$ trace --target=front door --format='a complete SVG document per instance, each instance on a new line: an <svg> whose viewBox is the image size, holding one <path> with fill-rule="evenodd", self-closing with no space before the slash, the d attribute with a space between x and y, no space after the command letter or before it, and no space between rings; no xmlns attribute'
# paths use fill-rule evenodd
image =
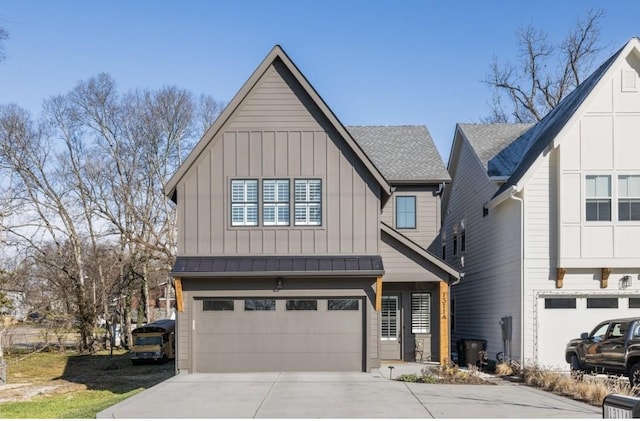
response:
<svg viewBox="0 0 640 421"><path fill-rule="evenodd" d="M380 358L384 360L400 360L402 355L401 342L401 332L400 295L387 295L382 297L382 302L380 339L380 344L381 353Z"/></svg>

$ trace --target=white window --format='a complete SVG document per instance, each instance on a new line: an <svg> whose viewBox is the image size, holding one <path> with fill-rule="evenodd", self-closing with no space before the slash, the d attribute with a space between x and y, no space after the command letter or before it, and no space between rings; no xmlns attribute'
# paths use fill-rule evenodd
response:
<svg viewBox="0 0 640 421"><path fill-rule="evenodd" d="M640 175L620 175L618 178L618 221L636 221L640 220Z"/></svg>
<svg viewBox="0 0 640 421"><path fill-rule="evenodd" d="M295 180L294 196L295 202L295 225L321 225L322 191L321 184L321 180L317 179L310 179L306 180Z"/></svg>
<svg viewBox="0 0 640 421"><path fill-rule="evenodd" d="M263 180L263 223L265 226L272 225L289 225L289 218L290 210L289 203L290 199L289 190L289 180L277 179L279 180Z"/></svg>
<svg viewBox="0 0 640 421"><path fill-rule="evenodd" d="M587 175L586 178L585 188L586 198L586 221L611 221L611 177L608 175Z"/></svg>
<svg viewBox="0 0 640 421"><path fill-rule="evenodd" d="M258 222L258 180L232 180L231 185L231 200L232 204L231 211L232 226L257 226Z"/></svg>
<svg viewBox="0 0 640 421"><path fill-rule="evenodd" d="M431 293L411 293L411 319L412 333L430 333Z"/></svg>
<svg viewBox="0 0 640 421"><path fill-rule="evenodd" d="M398 298L397 296L384 296L380 298L382 302L381 321L381 340L398 340L398 321L399 317Z"/></svg>

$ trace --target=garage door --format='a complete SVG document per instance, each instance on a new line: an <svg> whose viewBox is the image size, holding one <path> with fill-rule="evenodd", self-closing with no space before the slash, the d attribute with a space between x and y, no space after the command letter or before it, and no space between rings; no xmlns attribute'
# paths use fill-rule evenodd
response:
<svg viewBox="0 0 640 421"><path fill-rule="evenodd" d="M564 358L566 344L571 339L579 337L582 332L590 332L600 321L620 317L631 317L637 315L640 310L640 298L636 297L609 295L580 296L558 295L549 295L538 298L538 319L537 356L539 364L548 367L556 367L565 370L570 369Z"/></svg>
<svg viewBox="0 0 640 421"><path fill-rule="evenodd" d="M254 372L277 371L363 371L363 330L364 322L363 299L350 297L332 298L295 298L279 299L256 297L252 298L204 298L195 300L194 341L194 367L196 372Z"/></svg>

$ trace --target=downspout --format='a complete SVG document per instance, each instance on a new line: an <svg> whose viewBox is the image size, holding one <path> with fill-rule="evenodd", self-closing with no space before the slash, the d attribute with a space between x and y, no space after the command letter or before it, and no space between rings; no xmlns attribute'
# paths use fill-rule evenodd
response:
<svg viewBox="0 0 640 421"><path fill-rule="evenodd" d="M521 367L524 368L525 364L524 356L525 352L524 342L525 330L524 303L524 228L524 200L520 197L516 196L516 191L514 188L508 198L515 200L520 203L520 265L519 263L520 271L520 314L520 341Z"/></svg>

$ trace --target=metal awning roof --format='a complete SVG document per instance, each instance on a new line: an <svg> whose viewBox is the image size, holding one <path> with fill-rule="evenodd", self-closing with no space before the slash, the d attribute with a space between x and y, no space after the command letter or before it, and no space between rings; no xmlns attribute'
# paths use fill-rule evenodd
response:
<svg viewBox="0 0 640 421"><path fill-rule="evenodd" d="M178 257L172 271L172 275L176 277L246 277L271 276L381 276L385 273L381 256L377 255L333 256L194 256L182 256Z"/></svg>

